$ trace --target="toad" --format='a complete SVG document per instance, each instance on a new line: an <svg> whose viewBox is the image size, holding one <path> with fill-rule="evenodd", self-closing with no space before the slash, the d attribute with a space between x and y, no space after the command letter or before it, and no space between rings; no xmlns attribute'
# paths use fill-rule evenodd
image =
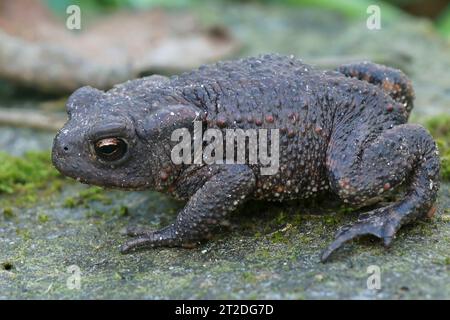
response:
<svg viewBox="0 0 450 320"><path fill-rule="evenodd" d="M317 70L292 56L267 55L205 65L193 71L170 77L156 75L125 82L105 92L88 86L79 89L71 95L67 102L68 121L54 139L52 162L60 172L81 182L100 186L130 190L147 189L167 193L176 198L185 200L186 204L173 223L159 230L141 230L129 227L128 234L133 237L120 248L125 254L137 249L171 246L191 247L210 237L227 216L250 199L277 201L309 198L325 192L331 193L350 206L364 208L401 192L401 198L361 214L357 222L339 229L335 239L321 255L322 262L346 242L362 235L375 235L388 246L401 226L434 212L434 204L439 186L439 159L435 141L421 125L407 123L413 104L414 93L410 80L399 70L369 62L360 62L341 66L332 71ZM267 138L268 146L277 144L278 168L270 174L261 174L262 163L227 161L225 153L219 156L225 160L212 163L173 162L173 151L179 141L173 139L173 134L178 128L189 132L213 129L224 132L230 129L278 130L278 134ZM244 159L248 161L250 144Z"/></svg>

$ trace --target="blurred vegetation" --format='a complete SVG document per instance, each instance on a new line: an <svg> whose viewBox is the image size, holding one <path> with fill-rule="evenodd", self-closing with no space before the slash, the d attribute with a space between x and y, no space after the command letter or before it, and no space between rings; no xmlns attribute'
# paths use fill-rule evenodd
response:
<svg viewBox="0 0 450 320"><path fill-rule="evenodd" d="M450 4L449 6L439 18L438 17L437 23L438 29L443 35L447 37L447 39L450 39Z"/></svg>
<svg viewBox="0 0 450 320"><path fill-rule="evenodd" d="M48 5L56 12L64 12L69 5L77 5L84 9L94 11L99 11L123 8L128 8L135 9L157 7L186 7L201 3L201 0L45 0Z"/></svg>
<svg viewBox="0 0 450 320"><path fill-rule="evenodd" d="M235 3L249 3L271 5L280 5L304 7L317 7L330 10L336 10L350 17L359 16L366 13L366 10L369 5L378 4L382 5L384 10L383 14L391 16L395 13L398 14L400 11L386 1L362 0L280 0L247 0L243 1L233 0L215 0L215 2L232 6ZM64 12L67 5L75 4L85 9L96 11L123 8L129 8L133 9L157 7L175 7L182 8L199 6L205 3L205 1L199 0L97 0L93 1L89 0L45 0L50 7L59 12Z"/></svg>
<svg viewBox="0 0 450 320"><path fill-rule="evenodd" d="M283 5L301 7L316 7L324 9L337 11L350 18L360 17L365 14L369 5L379 5L382 9L382 19L388 22L404 12L415 15L431 18L434 22L438 30L446 37L450 39L450 4L440 0L386 0L382 1L376 0L243 0L213 0L219 3L229 5L240 2L273 5ZM200 6L206 3L202 0L45 0L49 7L53 9L55 13L64 14L67 6L75 4L90 12L102 12L121 8L136 9L140 9L156 7L183 8Z"/></svg>

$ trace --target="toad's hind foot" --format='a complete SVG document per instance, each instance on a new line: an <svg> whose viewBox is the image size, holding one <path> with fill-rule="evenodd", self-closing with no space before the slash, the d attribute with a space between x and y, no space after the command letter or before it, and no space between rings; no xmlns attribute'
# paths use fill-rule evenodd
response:
<svg viewBox="0 0 450 320"><path fill-rule="evenodd" d="M372 235L382 239L385 246L389 246L392 240L394 239L396 231L401 227L402 218L405 214L400 211L401 207L395 205L391 205L386 207L376 209L360 216L359 220L354 224L341 227L336 234L335 239L321 255L321 261L324 262L329 258L331 254L342 246L346 242L358 237L368 235Z"/></svg>
<svg viewBox="0 0 450 320"><path fill-rule="evenodd" d="M362 235L371 234L383 239L386 245L390 244L396 231L403 225L431 214L435 203L439 186L439 159L436 146L430 134L420 125L403 124L384 131L370 142L358 144L358 141L366 141L358 138L354 143L340 144L334 144L330 149L328 163L330 174L331 186L344 202L358 206L362 206L387 195L386 191L402 187L405 191L402 199L385 207L377 209L366 214L353 226L343 228L337 235L336 239L325 251L322 256L323 262L345 242ZM351 161L346 157L339 156L352 154Z"/></svg>
<svg viewBox="0 0 450 320"><path fill-rule="evenodd" d="M408 114L410 113L413 107L414 93L411 81L408 78L402 71L392 68L366 61L366 62L353 63L339 66L337 70L338 71L348 77L351 77L366 81L370 83L378 86L386 92L396 101L405 106Z"/></svg>

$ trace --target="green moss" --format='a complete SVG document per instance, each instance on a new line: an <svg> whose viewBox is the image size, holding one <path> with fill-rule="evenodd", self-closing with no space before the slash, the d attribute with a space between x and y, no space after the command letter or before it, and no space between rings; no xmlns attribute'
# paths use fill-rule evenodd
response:
<svg viewBox="0 0 450 320"><path fill-rule="evenodd" d="M38 221L41 223L45 223L49 221L49 216L46 214L41 213L41 214L38 215Z"/></svg>
<svg viewBox="0 0 450 320"><path fill-rule="evenodd" d="M122 206L124 205L120 206L117 210L118 215L121 216L127 216L129 214L129 210L127 206Z"/></svg>
<svg viewBox="0 0 450 320"><path fill-rule="evenodd" d="M444 139L437 139L437 144L440 151L441 167L441 175L442 179L446 181L450 181L450 145L449 140L445 141Z"/></svg>
<svg viewBox="0 0 450 320"><path fill-rule="evenodd" d="M262 237L262 233L260 231L256 231L258 232L255 232L254 236L256 239L260 239Z"/></svg>
<svg viewBox="0 0 450 320"><path fill-rule="evenodd" d="M120 206L112 208L108 208L104 210L102 209L94 209L90 208L90 209L86 211L85 216L88 218L105 218L113 216L120 217L126 216L129 212L127 207L123 205L120 205ZM85 207L88 207L87 203ZM101 222L96 222L99 223Z"/></svg>
<svg viewBox="0 0 450 320"><path fill-rule="evenodd" d="M85 214L86 218L105 218L108 213L105 211L100 210L96 209L87 210Z"/></svg>
<svg viewBox="0 0 450 320"><path fill-rule="evenodd" d="M245 283L256 283L257 281L257 277L251 272L243 272L242 276Z"/></svg>
<svg viewBox="0 0 450 320"><path fill-rule="evenodd" d="M48 153L27 153L23 158L19 157L15 157L2 152L0 155L0 192L10 194L29 188L31 184L34 184L42 181L42 180L57 176L57 172L51 166L50 157Z"/></svg>
<svg viewBox="0 0 450 320"><path fill-rule="evenodd" d="M112 203L112 201L106 194L102 188L98 187L89 187L78 192L78 194L72 197L67 197L64 201L63 206L67 208L72 208L82 206L86 208L89 207L89 203L93 201L97 201L103 204L108 205Z"/></svg>
<svg viewBox="0 0 450 320"><path fill-rule="evenodd" d="M338 216L334 215L327 215L323 217L323 222L328 226L335 226L339 224L340 224L341 219Z"/></svg>
<svg viewBox="0 0 450 320"><path fill-rule="evenodd" d="M338 208L337 213L339 215L344 215L349 214L355 211L355 209L351 207L342 205Z"/></svg>
<svg viewBox="0 0 450 320"><path fill-rule="evenodd" d="M28 240L31 239L30 231L26 229L17 229L16 231L17 235L21 236L24 240Z"/></svg>
<svg viewBox="0 0 450 320"><path fill-rule="evenodd" d="M450 265L450 257L446 257L444 260L444 262L446 265Z"/></svg>
<svg viewBox="0 0 450 320"><path fill-rule="evenodd" d="M79 192L79 195L82 200L87 202L92 201L97 201L101 202L105 204L111 204L111 199L107 197L104 193L104 189L103 189L99 187L90 187L86 189Z"/></svg>
<svg viewBox="0 0 450 320"><path fill-rule="evenodd" d="M6 218L10 218L14 217L14 212L12 208L8 207L7 207L3 209L3 216Z"/></svg>
<svg viewBox="0 0 450 320"><path fill-rule="evenodd" d="M77 203L78 202L74 199L76 198L71 197L67 197L64 202L63 205L66 208L72 208L76 207Z"/></svg>
<svg viewBox="0 0 450 320"><path fill-rule="evenodd" d="M263 247L256 249L255 256L257 257L262 259L260 260L267 260L272 257L270 250L267 248Z"/></svg>
<svg viewBox="0 0 450 320"><path fill-rule="evenodd" d="M66 208L75 208L79 207L86 208L86 218L104 218L110 216L116 216L121 217L129 215L129 210L128 206L122 204L117 206L112 207L102 207L92 206L93 202L98 202L104 206L109 206L113 204L113 201L106 190L102 188L98 187L89 187L80 191L76 195L68 197L64 200L63 205Z"/></svg>
<svg viewBox="0 0 450 320"><path fill-rule="evenodd" d="M450 257L446 257L444 258L439 258L439 259L437 258L433 260L433 263L437 265L450 266Z"/></svg>
<svg viewBox="0 0 450 320"><path fill-rule="evenodd" d="M440 116L431 117L425 121L425 125L436 140L439 149L441 162L441 175L442 179L446 181L450 181L450 115L438 115Z"/></svg>
<svg viewBox="0 0 450 320"><path fill-rule="evenodd" d="M287 223L289 218L284 211L281 211L277 216L275 220L275 222L279 225L281 225Z"/></svg>
<svg viewBox="0 0 450 320"><path fill-rule="evenodd" d="M40 200L47 198L61 190L62 182L63 178L52 165L50 156L50 152L28 152L22 157L13 156L0 151L0 207L29 206Z"/></svg>
<svg viewBox="0 0 450 320"><path fill-rule="evenodd" d="M279 230L271 234L270 238L273 243L288 243L289 241L288 237L286 235L282 230Z"/></svg>

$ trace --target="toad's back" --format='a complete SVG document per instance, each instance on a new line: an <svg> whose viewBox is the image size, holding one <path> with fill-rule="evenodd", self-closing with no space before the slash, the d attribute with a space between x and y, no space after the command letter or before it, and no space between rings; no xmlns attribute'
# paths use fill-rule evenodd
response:
<svg viewBox="0 0 450 320"><path fill-rule="evenodd" d="M261 175L259 164L252 167L257 177L257 187L253 196L259 199L276 200L309 197L315 193L328 188L328 183L325 165L327 146L333 125L334 105L333 97L329 96L330 91L340 90L336 88L329 89L333 84L348 81L342 74L335 72L325 72L317 70L292 57L273 55L267 55L259 58L250 58L204 66L194 71L171 78L171 85L182 90L182 94L191 102L203 108L207 113L206 120L208 128L229 129L239 128L244 129L279 129L279 171L274 175Z"/></svg>

